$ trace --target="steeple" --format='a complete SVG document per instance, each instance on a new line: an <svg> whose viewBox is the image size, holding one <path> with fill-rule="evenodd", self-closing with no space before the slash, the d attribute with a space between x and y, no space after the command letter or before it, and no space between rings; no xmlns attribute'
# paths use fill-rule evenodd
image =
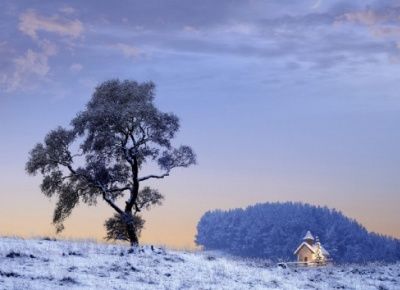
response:
<svg viewBox="0 0 400 290"><path fill-rule="evenodd" d="M303 240L309 244L309 245L313 245L314 243L314 238L310 231L307 231L306 235L304 236Z"/></svg>

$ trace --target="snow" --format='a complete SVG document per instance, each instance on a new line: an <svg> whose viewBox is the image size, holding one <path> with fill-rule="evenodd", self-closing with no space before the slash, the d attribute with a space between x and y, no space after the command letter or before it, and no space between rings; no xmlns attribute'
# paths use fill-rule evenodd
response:
<svg viewBox="0 0 400 290"><path fill-rule="evenodd" d="M302 247L305 246L310 249L314 254L315 252L316 254L318 245L317 244L311 245L306 242L302 242L298 248L294 251L294 255L298 255L297 254ZM330 255L328 251L320 244L319 245L323 255L325 256L329 256Z"/></svg>
<svg viewBox="0 0 400 290"><path fill-rule="evenodd" d="M329 253L320 243L320 248L323 255L327 257L331 255Z"/></svg>
<svg viewBox="0 0 400 290"><path fill-rule="evenodd" d="M310 231L307 231L306 235L304 236L303 240L310 240L314 241L314 238Z"/></svg>
<svg viewBox="0 0 400 290"><path fill-rule="evenodd" d="M305 246L313 253L316 253L316 249L315 247L311 245L306 242L302 242L298 248L294 251L294 255L298 255L297 254L302 247Z"/></svg>
<svg viewBox="0 0 400 290"><path fill-rule="evenodd" d="M134 253L129 253L128 246L106 244L84 241L56 241L41 239L0 238L0 289L146 289L338 289L400 289L400 264L381 264L329 266L312 268L302 267L292 267L283 268L264 260L247 260L226 256L212 252L173 251L155 247L154 251L148 246L139 247Z"/></svg>

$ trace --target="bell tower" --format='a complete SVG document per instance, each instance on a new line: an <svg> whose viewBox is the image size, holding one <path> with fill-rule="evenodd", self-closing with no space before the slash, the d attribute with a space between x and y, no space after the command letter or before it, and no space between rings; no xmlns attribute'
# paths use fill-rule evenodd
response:
<svg viewBox="0 0 400 290"><path fill-rule="evenodd" d="M309 244L309 245L313 245L315 240L313 236L310 231L307 231L306 235L304 236L303 241Z"/></svg>

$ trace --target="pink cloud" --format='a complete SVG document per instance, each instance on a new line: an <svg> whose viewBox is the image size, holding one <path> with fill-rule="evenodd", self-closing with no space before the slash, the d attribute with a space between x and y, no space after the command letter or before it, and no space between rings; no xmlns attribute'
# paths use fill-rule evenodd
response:
<svg viewBox="0 0 400 290"><path fill-rule="evenodd" d="M78 38L83 32L83 24L77 19L73 20L69 20L63 19L56 15L51 17L46 17L38 15L34 10L29 10L19 16L19 30L25 34L33 38L33 39L37 39L37 33L40 31L48 32L72 38Z"/></svg>
<svg viewBox="0 0 400 290"><path fill-rule="evenodd" d="M135 46L123 43L118 43L114 45L111 46L114 48L120 51L127 57L135 58L139 56L140 54L140 50L136 47Z"/></svg>

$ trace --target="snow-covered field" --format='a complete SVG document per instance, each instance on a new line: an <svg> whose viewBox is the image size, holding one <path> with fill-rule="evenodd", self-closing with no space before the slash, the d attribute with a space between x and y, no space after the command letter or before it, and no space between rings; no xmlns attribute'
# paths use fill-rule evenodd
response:
<svg viewBox="0 0 400 290"><path fill-rule="evenodd" d="M37 239L0 238L0 289L129 289L320 289L400 289L400 263L393 265L383 265L375 264L367 265L331 266L316 268L290 268L283 269L265 261L241 260L205 252L190 252L166 250L158 248L142 247L134 253L128 253L129 248L124 246L101 244L90 242L56 241Z"/></svg>

